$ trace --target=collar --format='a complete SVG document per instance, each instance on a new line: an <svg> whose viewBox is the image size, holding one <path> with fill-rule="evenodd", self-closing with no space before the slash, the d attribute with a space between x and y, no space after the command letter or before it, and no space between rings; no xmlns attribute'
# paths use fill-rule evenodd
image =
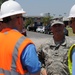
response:
<svg viewBox="0 0 75 75"><path fill-rule="evenodd" d="M67 42L65 38L65 36L61 42L55 42L53 38L52 38L51 42L51 46L55 46L59 44L62 46L66 46Z"/></svg>
<svg viewBox="0 0 75 75"><path fill-rule="evenodd" d="M54 50L58 50L60 46L65 47L66 47L67 43L66 39L64 39L64 41L62 43L58 42L57 45L54 41L54 39L50 46L51 49Z"/></svg>

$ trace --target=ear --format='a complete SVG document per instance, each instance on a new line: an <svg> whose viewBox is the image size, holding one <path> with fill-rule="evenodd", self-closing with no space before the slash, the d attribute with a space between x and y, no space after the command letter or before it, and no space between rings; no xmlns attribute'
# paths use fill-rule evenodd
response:
<svg viewBox="0 0 75 75"><path fill-rule="evenodd" d="M64 30L65 25L62 25L63 27Z"/></svg>
<svg viewBox="0 0 75 75"><path fill-rule="evenodd" d="M20 26L20 18L17 18L17 21Z"/></svg>
<svg viewBox="0 0 75 75"><path fill-rule="evenodd" d="M62 26L65 27L65 24Z"/></svg>

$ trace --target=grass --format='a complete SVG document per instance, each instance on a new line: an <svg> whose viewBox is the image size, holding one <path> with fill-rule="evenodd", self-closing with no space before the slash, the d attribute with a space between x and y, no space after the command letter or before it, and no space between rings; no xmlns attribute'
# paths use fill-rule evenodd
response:
<svg viewBox="0 0 75 75"><path fill-rule="evenodd" d="M69 34L69 36L75 36L75 34L73 32L71 27L67 27Z"/></svg>

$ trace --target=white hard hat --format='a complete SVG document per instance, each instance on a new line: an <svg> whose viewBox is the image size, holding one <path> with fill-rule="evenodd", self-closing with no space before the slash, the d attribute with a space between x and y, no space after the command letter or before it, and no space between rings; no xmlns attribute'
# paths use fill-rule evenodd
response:
<svg viewBox="0 0 75 75"><path fill-rule="evenodd" d="M68 19L69 18L75 17L75 5L73 5L70 11Z"/></svg>
<svg viewBox="0 0 75 75"><path fill-rule="evenodd" d="M5 1L1 6L1 12L2 16L1 14L0 18L4 18L10 16L19 14L23 14L26 13L22 8L19 3L16 3L18 2L11 0L7 0L9 1Z"/></svg>

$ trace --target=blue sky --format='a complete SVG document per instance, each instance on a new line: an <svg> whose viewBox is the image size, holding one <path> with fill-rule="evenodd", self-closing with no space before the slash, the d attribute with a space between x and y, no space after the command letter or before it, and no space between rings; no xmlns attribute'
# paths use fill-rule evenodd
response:
<svg viewBox="0 0 75 75"><path fill-rule="evenodd" d="M69 12L71 8L75 3L75 0L16 0L17 2L21 4L23 8L26 12L28 16L40 16L41 13L50 13L50 15L56 14L55 15L55 16L59 16L60 15L64 16L64 14L65 12L67 17L69 14Z"/></svg>

